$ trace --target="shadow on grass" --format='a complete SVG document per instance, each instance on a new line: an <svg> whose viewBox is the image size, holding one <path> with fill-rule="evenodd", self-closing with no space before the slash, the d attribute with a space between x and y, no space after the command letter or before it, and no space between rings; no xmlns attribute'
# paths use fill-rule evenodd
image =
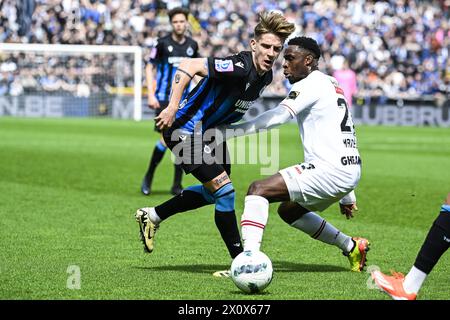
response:
<svg viewBox="0 0 450 320"><path fill-rule="evenodd" d="M233 294L240 295L244 297L253 296L271 296L271 293L267 289L261 292L251 293L252 294L246 293L238 289L236 290L229 290L228 292Z"/></svg>
<svg viewBox="0 0 450 320"><path fill-rule="evenodd" d="M341 266L321 264L306 264L284 261L273 261L273 267L275 272L333 272L348 272L348 269Z"/></svg>
<svg viewBox="0 0 450 320"><path fill-rule="evenodd" d="M348 269L340 266L331 265L313 264L306 264L283 261L274 261L273 264L274 272L278 273L281 272L332 272L348 272ZM184 265L154 266L155 267L143 267L139 266L134 268L143 270L156 271L177 271L195 273L204 273L211 274L219 270L224 270L229 269L229 265L221 264L186 264Z"/></svg>
<svg viewBox="0 0 450 320"><path fill-rule="evenodd" d="M135 266L134 268L142 270L157 271L175 271L195 273L204 273L211 274L219 270L225 270L229 268L229 265L200 264L187 264L185 265L181 265L159 266L149 267Z"/></svg>

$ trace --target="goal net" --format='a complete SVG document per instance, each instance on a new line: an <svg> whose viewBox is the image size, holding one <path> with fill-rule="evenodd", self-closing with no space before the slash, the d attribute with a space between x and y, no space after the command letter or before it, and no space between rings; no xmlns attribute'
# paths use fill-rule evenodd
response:
<svg viewBox="0 0 450 320"><path fill-rule="evenodd" d="M107 116L116 118L142 120L142 52L139 46L114 46L42 44L12 44L0 43L0 116L4 115L32 117L70 117Z"/></svg>

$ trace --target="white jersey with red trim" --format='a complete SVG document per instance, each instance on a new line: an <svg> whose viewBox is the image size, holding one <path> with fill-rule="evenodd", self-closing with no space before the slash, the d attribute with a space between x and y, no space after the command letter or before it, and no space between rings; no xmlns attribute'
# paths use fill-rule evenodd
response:
<svg viewBox="0 0 450 320"><path fill-rule="evenodd" d="M294 84L288 95L280 104L288 110L297 120L304 149L304 156L305 162L310 163L320 162L340 171L349 172L360 172L361 159L357 147L357 141L351 114L342 90L336 79L317 70L311 73L304 79Z"/></svg>

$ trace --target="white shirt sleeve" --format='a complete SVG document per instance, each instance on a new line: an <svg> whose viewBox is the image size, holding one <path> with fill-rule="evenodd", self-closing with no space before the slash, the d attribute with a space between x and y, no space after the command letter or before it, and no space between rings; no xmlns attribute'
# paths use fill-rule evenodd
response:
<svg viewBox="0 0 450 320"><path fill-rule="evenodd" d="M305 79L295 83L292 87L288 95L280 104L288 110L293 117L300 113L304 110L312 106L320 97L319 92L320 88L315 88L312 84L311 79Z"/></svg>
<svg viewBox="0 0 450 320"><path fill-rule="evenodd" d="M219 126L218 128L227 139L234 137L246 135L256 133L260 129L270 129L281 124L286 123L291 119L291 115L286 108L278 106L263 113L257 117L249 121L244 122L240 123L223 126Z"/></svg>
<svg viewBox="0 0 450 320"><path fill-rule="evenodd" d="M354 190L353 190L350 192L342 198L339 202L344 205L348 205L356 203L356 196Z"/></svg>

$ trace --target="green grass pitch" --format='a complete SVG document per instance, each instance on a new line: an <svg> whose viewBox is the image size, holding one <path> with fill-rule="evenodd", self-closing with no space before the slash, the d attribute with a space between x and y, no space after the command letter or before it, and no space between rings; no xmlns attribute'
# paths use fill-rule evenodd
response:
<svg viewBox="0 0 450 320"><path fill-rule="evenodd" d="M136 208L155 205L168 199L173 170L167 154L155 176L154 194L147 198L140 194L139 187L151 151L158 136L153 130L153 123L98 119L34 119L0 118L0 299L146 299L151 300L218 299L349 299L389 299L385 294L371 288L368 272L351 273L346 259L337 248L323 244L286 225L276 214L276 205L271 205L271 211L263 242L262 249L274 262L274 282L260 295L247 295L239 291L229 279L211 277L213 271L228 268L231 261L214 223L214 206L176 215L164 222L157 235L155 250L151 255L144 254L138 235L138 227L133 217ZM450 129L405 127L373 127L361 126L357 128L359 146L363 161L363 175L357 190L359 211L353 220L345 220L335 204L321 215L348 235L368 237L372 243L367 265L386 271L394 269L405 273L409 270L446 194L450 191ZM450 253L446 252L427 280L419 295L419 299L450 299ZM297 127L293 123L280 129L280 168L301 162L302 156ZM260 177L260 165L237 164L232 167L232 178L236 191L236 212L239 220L243 209L243 200L249 184ZM73 266L80 271L80 289L69 289L71 283ZM196 182L189 175L183 181L185 187Z"/></svg>

